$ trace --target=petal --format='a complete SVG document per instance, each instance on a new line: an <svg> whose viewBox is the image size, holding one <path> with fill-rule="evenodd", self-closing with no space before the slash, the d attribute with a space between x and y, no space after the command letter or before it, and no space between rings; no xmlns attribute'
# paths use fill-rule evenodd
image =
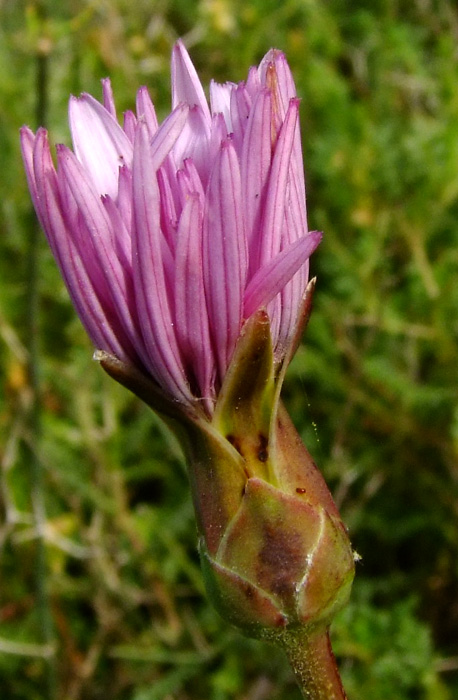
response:
<svg viewBox="0 0 458 700"><path fill-rule="evenodd" d="M253 100L259 90L262 86L260 81L258 69L254 65L249 69L248 76L246 82L246 88L248 93Z"/></svg>
<svg viewBox="0 0 458 700"><path fill-rule="evenodd" d="M209 124L211 119L210 111L208 105L202 85L183 42L180 39L175 45L172 52L172 106L175 107L180 103L187 103L190 107L197 106L201 109L205 121Z"/></svg>
<svg viewBox="0 0 458 700"><path fill-rule="evenodd" d="M106 79L102 79L103 105L106 110L108 111L115 120L117 119L116 110L111 82L109 78L104 78Z"/></svg>
<svg viewBox="0 0 458 700"><path fill-rule="evenodd" d="M204 286L202 254L202 230L203 214L201 200L199 194L190 194L182 211L177 234L176 265L176 274L174 296L177 333L179 344L188 367L188 374L195 375L198 387L197 395L208 399L213 398L212 380L214 375L214 360L212 352Z"/></svg>
<svg viewBox="0 0 458 700"><path fill-rule="evenodd" d="M129 345L109 306L104 304L95 290L93 281L88 274L64 217L60 204L56 175L50 153L46 130L40 129L35 137L33 154L30 150L30 131L23 132L27 160L26 169L33 179L32 193L36 194L38 203L37 212L51 248L58 264L75 308L88 334L95 346L115 354L120 358L129 359Z"/></svg>
<svg viewBox="0 0 458 700"><path fill-rule="evenodd" d="M230 110L233 129L233 139L236 150L240 158L244 136L246 130L252 103L252 99L243 83L240 83L231 95L231 101Z"/></svg>
<svg viewBox="0 0 458 700"><path fill-rule="evenodd" d="M149 153L152 160L152 168L154 171L158 170L171 150L176 146L177 142L182 138L183 132L188 122L189 108L185 104L181 104L173 110L169 116L165 119L152 138ZM150 131L147 122L145 122L149 135Z"/></svg>
<svg viewBox="0 0 458 700"><path fill-rule="evenodd" d="M210 83L210 98L211 110L212 116L219 113L223 114L226 124L227 130L230 134L233 130L230 109L232 91L238 87L235 83L227 82L222 84L212 80Z"/></svg>
<svg viewBox="0 0 458 700"><path fill-rule="evenodd" d="M228 136L228 132L226 123L222 113L218 113L213 116L212 119L211 131L209 145L209 163L213 163L218 154L222 143ZM208 163L207 165L207 173L209 170Z"/></svg>
<svg viewBox="0 0 458 700"><path fill-rule="evenodd" d="M264 265L277 255L281 248L285 206L287 199L287 183L290 170L290 165L295 133L296 124L298 116L298 100L292 100L279 135L275 148L266 194L262 225L258 237L259 252L256 263L256 268Z"/></svg>
<svg viewBox="0 0 458 700"><path fill-rule="evenodd" d="M122 166L119 171L118 190L117 206L127 231L130 233L131 229L132 207L132 174L130 169L126 166Z"/></svg>
<svg viewBox="0 0 458 700"><path fill-rule="evenodd" d="M108 195L101 198L102 204L111 222L111 228L113 235L111 239L113 244L113 250L117 258L120 262L124 274L131 274L131 269L132 249L130 232L125 223L118 207L114 201Z"/></svg>
<svg viewBox="0 0 458 700"><path fill-rule="evenodd" d="M204 203L205 197L204 190L199 175L192 159L185 159L183 166L183 172L186 179L188 190L191 193L198 193L201 199L200 201Z"/></svg>
<svg viewBox="0 0 458 700"><path fill-rule="evenodd" d="M227 139L222 145L213 169L208 187L204 219L204 235L203 256L205 287L212 337L217 354L218 368L222 380L234 349L241 328L243 295L247 271L247 251L243 219L241 178L237 156L231 141Z"/></svg>
<svg viewBox="0 0 458 700"><path fill-rule="evenodd" d="M316 232L311 232L286 248L268 263L258 270L247 286L244 297L244 318L248 318L261 307L265 306L281 291L294 275L307 260L320 243L323 234Z"/></svg>
<svg viewBox="0 0 458 700"><path fill-rule="evenodd" d="M293 77L285 56L282 52L277 49L271 49L264 57L261 62L258 69L258 73L261 84L266 85L268 82L268 75L270 67L274 67L276 76L275 81L282 108L282 116L286 115L290 99L296 97L296 89Z"/></svg>
<svg viewBox="0 0 458 700"><path fill-rule="evenodd" d="M272 337L272 341L276 349L276 354L287 346L296 325L297 317L297 310L301 303L305 289L307 285L309 273L309 259L299 269L299 270L285 286L278 297L271 302L268 307L268 314L274 319ZM287 206L285 212L285 217L283 239L283 248L286 248L288 244L298 240L297 223L292 215L292 206ZM277 301L277 304L274 309L273 306Z"/></svg>
<svg viewBox="0 0 458 700"><path fill-rule="evenodd" d="M206 119L200 107L195 106L190 109L186 123L173 149L173 154L177 169L181 168L185 159L192 158L201 178L205 184L208 180L211 165L209 153L210 133L211 125Z"/></svg>
<svg viewBox="0 0 458 700"><path fill-rule="evenodd" d="M131 167L133 151L132 145L122 128L109 112L96 100L92 96L85 94L78 98L70 97L69 114L70 126L75 153L79 161L90 175L96 190L100 195L107 194L116 199L117 191L119 167L126 165Z"/></svg>
<svg viewBox="0 0 458 700"><path fill-rule="evenodd" d="M44 228L40 210L40 202L37 190L33 160L34 147L39 134L41 133L46 145L45 148L49 154L49 147L47 139L47 132L43 129L39 129L36 137L28 126L23 126L20 130L20 137L21 149L28 185L31 195L33 204L42 227Z"/></svg>
<svg viewBox="0 0 458 700"><path fill-rule="evenodd" d="M160 199L156 173L153 167L147 125L141 121L138 126L134 150L133 177L133 269L136 299L143 333L153 369L153 373L158 383L179 401L190 402L192 398L185 377L174 328L174 319L168 296L162 256L162 241L163 235L160 229Z"/></svg>
<svg viewBox="0 0 458 700"><path fill-rule="evenodd" d="M113 228L112 222L100 198L93 190L92 184L82 166L71 151L64 146L57 146L59 177L68 187L71 194L74 199L88 236L93 241L93 249L99 264L100 273L104 278L115 308L123 327L140 356L144 356L143 341L138 335L138 327L134 303L133 282L127 254L119 256L123 249L122 244L118 241L119 235Z"/></svg>
<svg viewBox="0 0 458 700"><path fill-rule="evenodd" d="M136 107L137 117L140 119L144 119L147 125L151 139L153 137L158 128L158 122L154 106L148 91L146 87L143 86L138 90L136 100Z"/></svg>
<svg viewBox="0 0 458 700"><path fill-rule="evenodd" d="M176 233L178 222L178 218L176 210L175 200L167 173L164 168L160 168L157 173L157 177L160 196L160 226L171 251L175 251Z"/></svg>
<svg viewBox="0 0 458 700"><path fill-rule="evenodd" d="M123 129L129 141L133 144L135 136L135 132L137 121L135 114L131 110L127 110L123 115Z"/></svg>
<svg viewBox="0 0 458 700"><path fill-rule="evenodd" d="M252 251L253 241L258 242L262 213L265 207L265 190L270 168L272 156L271 125L271 111L272 107L270 90L262 90L257 95L250 113L243 142L241 164L242 189L244 194L243 198L246 233L252 262L255 263L255 256Z"/></svg>

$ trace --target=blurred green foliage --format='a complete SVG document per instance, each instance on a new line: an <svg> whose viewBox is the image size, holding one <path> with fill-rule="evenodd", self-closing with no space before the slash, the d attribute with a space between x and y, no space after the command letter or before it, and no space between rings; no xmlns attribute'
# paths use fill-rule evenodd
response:
<svg viewBox="0 0 458 700"><path fill-rule="evenodd" d="M195 528L183 462L177 446L151 411L106 378L90 359L92 350L74 314L44 239L38 243L38 300L30 293L30 255L35 227L18 149L18 129L23 122L35 127L39 110L44 113L54 141L69 141L65 109L69 93L84 90L100 97L100 78L111 75L120 112L133 104L136 85L147 84L162 116L169 110L169 52L177 36L184 37L203 80L241 80L272 44L286 51L301 95L310 228L322 229L326 236L311 266L318 279L314 314L289 373L283 396L301 434L327 477L361 558L351 603L334 625L335 645L350 700L452 700L458 692L458 10L453 0L161 0L70 0L66 2L3 0L0 4L0 456L2 466L0 542L0 696L20 700L229 700L300 698L285 660L269 647L244 638L221 622L206 602L196 553ZM30 367L39 371L40 402L37 414ZM47 67L40 107L37 77L40 65ZM38 301L38 314L31 319L27 308ZM52 630L42 629L47 615L52 617Z"/></svg>

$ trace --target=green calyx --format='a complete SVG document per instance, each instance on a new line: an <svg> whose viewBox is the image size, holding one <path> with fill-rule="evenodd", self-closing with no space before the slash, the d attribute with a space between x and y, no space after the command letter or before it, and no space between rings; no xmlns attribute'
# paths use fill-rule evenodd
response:
<svg viewBox="0 0 458 700"><path fill-rule="evenodd" d="M201 457L196 462L199 440L193 442L194 457L188 454L191 482L195 484L195 471L212 472L213 495L209 497L194 489L194 500L199 522L207 524L200 531L200 550L204 576L209 597L222 616L251 636L282 637L292 629L328 625L334 614L347 602L354 573L354 560L347 534L328 489L279 400L279 392L284 373L275 364L268 317L261 310L246 323L220 393L209 429L226 447L231 460L207 459L207 470ZM213 521L208 515L209 510L218 517ZM207 436L203 441L207 450L209 445Z"/></svg>
<svg viewBox="0 0 458 700"><path fill-rule="evenodd" d="M353 557L345 531L323 508L316 507L284 493L257 478L248 480L240 508L230 524L215 556L211 557L202 541L201 548L204 574L208 591L213 603L223 616L252 636L280 636L286 627L328 625L335 613L347 602L353 577Z"/></svg>
<svg viewBox="0 0 458 700"><path fill-rule="evenodd" d="M279 398L284 375L311 307L312 284L307 290L299 317L297 333L280 361L273 355L269 317L261 309L245 323L211 418L196 410L185 410L167 400L149 380L106 354L97 357L106 371L137 394L159 413L179 438L186 456L198 529L202 567L209 597L222 616L251 636L285 639L293 630L325 627L348 599L354 572L354 561L349 539L325 482L297 433Z"/></svg>

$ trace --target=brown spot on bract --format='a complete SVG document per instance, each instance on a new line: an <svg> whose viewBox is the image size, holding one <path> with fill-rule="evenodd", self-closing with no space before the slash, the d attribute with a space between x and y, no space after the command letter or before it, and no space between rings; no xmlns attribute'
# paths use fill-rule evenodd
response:
<svg viewBox="0 0 458 700"><path fill-rule="evenodd" d="M259 436L259 441L258 454L257 454L259 462L266 462L268 458L269 454L268 449L268 438L261 434Z"/></svg>
<svg viewBox="0 0 458 700"><path fill-rule="evenodd" d="M247 599L252 599L254 594L253 595L253 590L251 586L249 584L245 584L243 587L243 592L245 595Z"/></svg>
<svg viewBox="0 0 458 700"><path fill-rule="evenodd" d="M261 567L259 572L263 588L271 593L277 595L286 602L294 592L295 583L301 564L301 554L300 539L297 533L282 533L279 528L266 525L263 529L263 546L260 553L259 559Z"/></svg>

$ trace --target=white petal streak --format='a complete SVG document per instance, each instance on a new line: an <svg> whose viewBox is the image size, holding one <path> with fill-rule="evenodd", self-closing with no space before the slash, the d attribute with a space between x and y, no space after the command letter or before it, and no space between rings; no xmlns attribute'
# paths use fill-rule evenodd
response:
<svg viewBox="0 0 458 700"><path fill-rule="evenodd" d="M226 124L227 131L230 133L233 131L231 115L230 111L231 97L233 90L237 87L235 83L228 82L224 84L218 83L213 80L210 83L210 98L211 110L212 116L219 113L223 114Z"/></svg>
<svg viewBox="0 0 458 700"><path fill-rule="evenodd" d="M96 190L100 196L106 194L115 199L117 194L118 176L119 167L123 165L132 166L133 147L128 137L113 116L96 100L88 94L84 94L79 98L71 97L69 105L69 118L75 154L82 165L90 175Z"/></svg>

